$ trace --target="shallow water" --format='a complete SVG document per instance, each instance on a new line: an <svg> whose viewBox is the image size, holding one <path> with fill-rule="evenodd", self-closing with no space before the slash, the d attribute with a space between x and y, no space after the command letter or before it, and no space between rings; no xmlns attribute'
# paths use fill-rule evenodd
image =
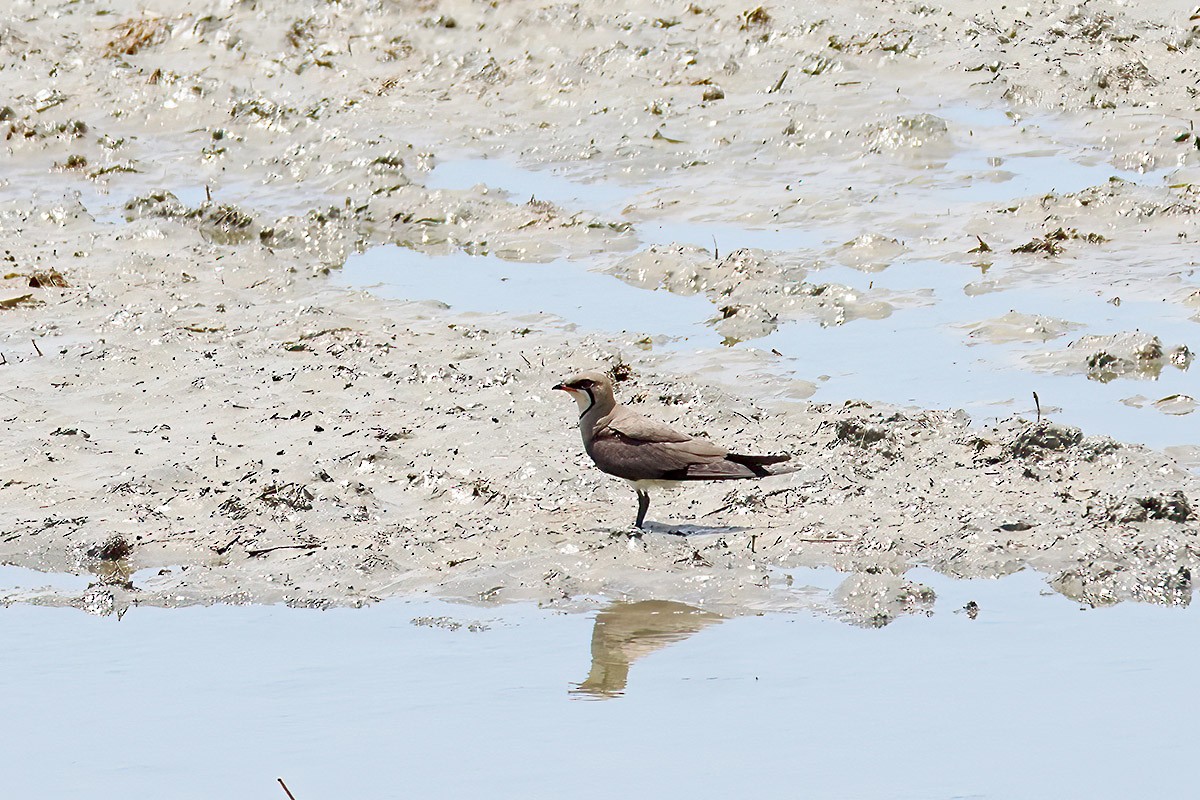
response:
<svg viewBox="0 0 1200 800"><path fill-rule="evenodd" d="M965 408L981 419L1012 414L1035 415L1034 392L1056 420L1081 427L1089 434L1105 434L1159 448L1170 445L1200 443L1195 415L1174 416L1161 413L1152 407L1134 408L1121 401L1141 393L1153 400L1177 393L1196 394L1195 372L1166 366L1156 380L1118 379L1105 385L1080 374L1061 375L1032 369L1024 359L1035 352L1058 351L1080 336L1143 329L1161 337L1165 346L1197 342L1196 324L1187 318L1185 310L1147 301L1125 301L1118 307L1108 302L1109 295L1086 293L1071 285L1027 287L970 296L962 288L979 275L942 262L902 262L870 276L847 267L834 266L814 273L810 280L825 280L865 289L867 285L896 290L932 288L934 303L898 310L886 319L831 327L797 321L755 342L753 346L775 349L794 359L791 368L801 376L829 375L813 399L835 401L856 397L930 408ZM1050 342L994 344L967 336L970 325L1015 311L1066 319L1081 327Z"/></svg>
<svg viewBox="0 0 1200 800"><path fill-rule="evenodd" d="M1185 698L1199 639L1193 610L1130 604L1090 611L1045 590L1040 577L1026 572L996 581L952 581L919 569L908 574L939 592L933 615L901 618L884 629L860 628L808 613L656 625L619 604L599 613L612 633L593 635L597 613L563 614L524 606L482 607L395 601L357 610L301 611L279 607L131 608L122 619L93 617L71 608L0 607L0 679L6 794L21 798L96 797L248 798L284 797L274 778L282 776L296 797L479 797L744 796L750 793L861 798L941 798L1114 797L1186 795L1192 704ZM593 656L629 665L626 685L606 696L578 691L593 666ZM796 585L833 586L836 572L795 571ZM970 600L981 608L976 620L959 611ZM456 631L436 626L443 615L463 624Z"/></svg>
<svg viewBox="0 0 1200 800"><path fill-rule="evenodd" d="M340 283L370 290L382 296L412 300L434 300L446 303L457 311L523 315L547 313L591 330L639 333L652 330L654 334L687 339L699 346L716 346L722 337L702 323L718 312L704 296L685 297L664 292L648 292L565 259L544 263L509 262L494 256L475 256L460 252L434 256L389 244L351 257L333 279Z"/></svg>
<svg viewBox="0 0 1200 800"><path fill-rule="evenodd" d="M16 593L47 591L81 592L88 587L90 580L87 576L59 573L47 573L12 565L0 565L0 602L5 596Z"/></svg>

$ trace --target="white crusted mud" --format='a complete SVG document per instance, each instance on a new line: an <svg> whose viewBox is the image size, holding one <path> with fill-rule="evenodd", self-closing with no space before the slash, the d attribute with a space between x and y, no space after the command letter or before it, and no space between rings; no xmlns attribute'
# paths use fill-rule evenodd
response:
<svg viewBox="0 0 1200 800"><path fill-rule="evenodd" d="M158 3L18 0L0 9L0 259L1 563L89 576L89 589L2 594L0 601L71 605L105 615L135 604L281 603L320 608L423 593L484 603L525 600L569 608L582 597L683 602L723 615L815 607L786 574L789 567L830 566L848 574L824 611L863 625L926 611L937 598L905 576L916 565L961 577L992 577L1030 568L1080 603L1189 603L1200 544L1199 485L1192 440L1165 454L1034 415L972 423L963 412L898 408L874 400L808 404L822 375L779 376L779 353L742 347L791 323L866 326L948 298L912 277L916 264L955 275L954 296L989 299L1013 292L1102 295L1115 309L1149 303L1173 319L1195 318L1199 148L1186 121L1194 111L1195 30L1182 8L981 4L770 8L623 2L608 5L312 2ZM725 347L688 351L639 318L601 334L546 315L467 314L438 303L393 302L328 280L350 255L387 243L427 253L489 254L513 262L585 262L638 288L707 297ZM631 540L632 493L591 468L574 433L574 408L548 389L564 375L599 363L619 373L621 395L662 420L730 446L793 452L802 469L761 483L689 486L655 504L649 533ZM995 346L1045 342L1029 369L1133 381L1151 418L1188 417L1192 395L1149 396L1146 380L1191 367L1188 338L1136 332L1063 344L1072 314L1014 303L945 323L974 322L950 335ZM552 202L481 182L464 189L431 188L430 170L465 153L490 155L629 190L626 204ZM643 225L744 226L774 244L750 248L723 231L721 244L649 242ZM879 337L865 345L910 364L929 356ZM1047 152L1067 178L1043 176Z"/></svg>

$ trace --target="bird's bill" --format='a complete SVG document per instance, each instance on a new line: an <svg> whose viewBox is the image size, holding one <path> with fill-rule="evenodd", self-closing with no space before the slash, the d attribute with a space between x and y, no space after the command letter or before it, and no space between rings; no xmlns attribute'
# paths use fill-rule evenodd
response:
<svg viewBox="0 0 1200 800"><path fill-rule="evenodd" d="M574 387L568 386L562 383L560 383L552 387L552 390L560 390L568 392L575 392L579 390Z"/></svg>

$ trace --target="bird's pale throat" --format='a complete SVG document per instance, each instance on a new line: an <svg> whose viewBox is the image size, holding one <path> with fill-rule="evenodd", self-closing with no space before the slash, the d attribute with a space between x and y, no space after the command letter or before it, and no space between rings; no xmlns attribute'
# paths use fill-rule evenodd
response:
<svg viewBox="0 0 1200 800"><path fill-rule="evenodd" d="M595 405L596 401L593 393L590 388L585 387L581 390L587 393L588 399L588 403L585 408L582 402L582 399L577 397L576 399L581 409L580 418L581 420Z"/></svg>

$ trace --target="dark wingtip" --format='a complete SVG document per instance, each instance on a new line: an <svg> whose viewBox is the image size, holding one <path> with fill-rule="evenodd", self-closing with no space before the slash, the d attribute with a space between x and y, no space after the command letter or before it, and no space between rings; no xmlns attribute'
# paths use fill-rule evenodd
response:
<svg viewBox="0 0 1200 800"><path fill-rule="evenodd" d="M730 454L725 457L731 461L749 466L756 466L767 465L785 462L791 460L791 454L761 455L746 455Z"/></svg>

